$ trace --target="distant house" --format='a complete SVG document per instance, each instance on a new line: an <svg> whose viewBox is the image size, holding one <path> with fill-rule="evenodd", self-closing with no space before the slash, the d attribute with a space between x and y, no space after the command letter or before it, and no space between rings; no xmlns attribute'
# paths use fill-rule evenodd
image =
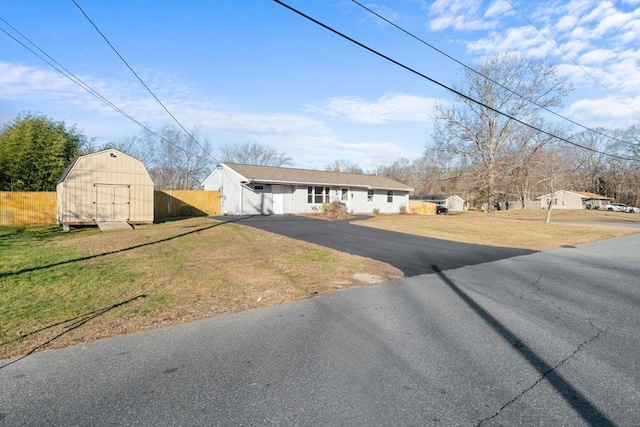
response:
<svg viewBox="0 0 640 427"><path fill-rule="evenodd" d="M436 195L414 195L410 196L410 200L418 200L432 203L446 207L450 211L462 211L467 209L466 201L459 196L454 194L438 194Z"/></svg>
<svg viewBox="0 0 640 427"><path fill-rule="evenodd" d="M613 200L612 198L589 192L570 191L564 190L559 190L552 193L537 197L540 201L540 208L546 208L551 200L552 209L600 209Z"/></svg>
<svg viewBox="0 0 640 427"><path fill-rule="evenodd" d="M239 215L315 213L324 205L337 200L345 204L351 213L371 213L375 210L381 213L396 213L408 208L409 193L414 188L382 176L266 166L262 166L227 163L221 163L202 183L203 189L220 191L222 214Z"/></svg>
<svg viewBox="0 0 640 427"><path fill-rule="evenodd" d="M154 185L145 167L141 161L114 149L109 149L79 157L65 171L56 186L57 208L57 222L65 228L75 225L96 225L100 223L119 222L126 222L130 224L152 223L154 219Z"/></svg>

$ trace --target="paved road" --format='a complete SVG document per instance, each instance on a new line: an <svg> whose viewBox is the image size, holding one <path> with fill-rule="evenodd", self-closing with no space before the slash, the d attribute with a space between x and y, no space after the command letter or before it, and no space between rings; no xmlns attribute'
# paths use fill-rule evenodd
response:
<svg viewBox="0 0 640 427"><path fill-rule="evenodd" d="M303 301L139 333L53 351L37 353L0 369L0 426L201 425L205 426L304 425L370 426L375 425L456 426L578 426L640 426L639 362L640 358L640 233L616 239L532 254L446 271L409 278L395 282L348 290Z"/></svg>
<svg viewBox="0 0 640 427"><path fill-rule="evenodd" d="M306 241L352 254L379 260L394 266L402 271L406 277L435 272L432 266L436 265L441 271L533 253L527 250L460 243L382 230L350 224L351 220L327 221L300 216L284 215L275 216L218 217L219 220L228 220L300 240Z"/></svg>

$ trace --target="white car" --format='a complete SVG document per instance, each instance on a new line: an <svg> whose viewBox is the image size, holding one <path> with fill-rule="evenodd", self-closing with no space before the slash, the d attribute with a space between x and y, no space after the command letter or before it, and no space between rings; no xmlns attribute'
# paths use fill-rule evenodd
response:
<svg viewBox="0 0 640 427"><path fill-rule="evenodd" d="M621 203L611 203L604 206L604 209L610 211L623 212L636 213L640 213L640 208L628 206L628 205Z"/></svg>

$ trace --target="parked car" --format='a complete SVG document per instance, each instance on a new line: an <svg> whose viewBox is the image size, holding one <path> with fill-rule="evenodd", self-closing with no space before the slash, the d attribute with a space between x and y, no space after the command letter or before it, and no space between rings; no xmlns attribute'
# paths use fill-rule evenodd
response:
<svg viewBox="0 0 640 427"><path fill-rule="evenodd" d="M636 213L640 213L640 208L628 206L628 205L621 203L611 203L604 206L604 209L609 211L622 212Z"/></svg>
<svg viewBox="0 0 640 427"><path fill-rule="evenodd" d="M436 214L447 214L448 212L448 208L444 206L440 205L437 205L436 208Z"/></svg>

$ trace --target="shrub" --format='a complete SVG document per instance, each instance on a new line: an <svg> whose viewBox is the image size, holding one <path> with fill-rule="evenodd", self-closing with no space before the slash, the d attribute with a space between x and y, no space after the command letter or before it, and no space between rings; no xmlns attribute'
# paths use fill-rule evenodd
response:
<svg viewBox="0 0 640 427"><path fill-rule="evenodd" d="M328 219L345 219L351 216L348 211L346 204L339 201L333 201L335 202L327 203L323 204L321 209L322 210L318 209L319 215Z"/></svg>
<svg viewBox="0 0 640 427"><path fill-rule="evenodd" d="M379 208L374 208L373 210L373 214L375 215L379 215L380 213L380 212Z"/></svg>

